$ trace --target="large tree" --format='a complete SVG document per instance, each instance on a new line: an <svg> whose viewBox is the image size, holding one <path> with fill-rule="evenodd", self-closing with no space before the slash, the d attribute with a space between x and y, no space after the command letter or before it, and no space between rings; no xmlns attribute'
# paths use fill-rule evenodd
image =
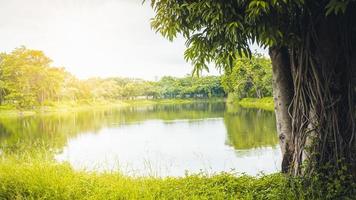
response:
<svg viewBox="0 0 356 200"><path fill-rule="evenodd" d="M28 107L41 104L48 100L53 100L58 98L58 94L60 91L63 80L64 68L55 68L50 66L51 60L42 51L27 49L23 46L19 48L17 48L8 54L2 53L0 57L0 102L4 99L9 101L21 107Z"/></svg>
<svg viewBox="0 0 356 200"><path fill-rule="evenodd" d="M332 175L343 171L356 177L355 110L354 88L356 57L356 0L199 0L151 0L151 4L156 14L152 21L152 27L170 40L182 34L186 40L187 49L185 53L185 58L194 64L194 71L198 72L207 68L208 63L214 62L217 67L225 69L232 67L235 60L245 56L251 56L250 45L254 43L269 49L270 57L272 61L274 98L278 132L283 155L282 170L294 175L307 175L316 172L326 175Z"/></svg>

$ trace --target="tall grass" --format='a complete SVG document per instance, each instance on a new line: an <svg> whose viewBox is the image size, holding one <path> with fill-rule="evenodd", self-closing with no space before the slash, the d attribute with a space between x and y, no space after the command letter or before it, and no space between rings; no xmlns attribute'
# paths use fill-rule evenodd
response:
<svg viewBox="0 0 356 200"><path fill-rule="evenodd" d="M53 200L92 199L208 199L247 199L280 200L339 199L355 199L356 191L356 186L353 182L348 188L338 188L341 183L334 181L342 181L342 179L334 179L329 182L314 176L310 179L301 178L294 178L278 173L270 175L262 175L255 177L230 173L208 174L204 173L187 175L183 177L167 177L165 178L153 177L126 176L117 171L107 172L78 171L73 169L68 163L58 163L54 161L50 154L38 152L34 155L35 151L30 153L13 155L1 153L0 158L0 199L8 200L19 199L49 199Z"/></svg>
<svg viewBox="0 0 356 200"><path fill-rule="evenodd" d="M0 199L86 199L290 199L294 197L290 191L286 190L287 179L279 174L264 176L257 178L244 175L242 176L237 176L227 173L223 173L211 176L203 174L189 175L179 178L170 177L166 178L148 177L128 177L116 172L106 173L100 173L80 171L75 171L67 164L59 164L49 161L43 161L19 162L14 159L1 160L0 169Z"/></svg>

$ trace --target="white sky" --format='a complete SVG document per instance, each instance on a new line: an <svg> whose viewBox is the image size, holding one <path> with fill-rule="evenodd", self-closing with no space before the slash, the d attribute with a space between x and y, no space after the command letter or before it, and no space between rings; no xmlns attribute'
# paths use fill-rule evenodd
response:
<svg viewBox="0 0 356 200"><path fill-rule="evenodd" d="M142 0L0 0L0 51L9 52L15 48L24 45L28 48L42 50L54 61L54 65L64 67L79 78L86 78L96 76L106 77L113 76L135 77L147 79L152 79L166 75L183 76L191 72L192 66L184 60L183 55L185 47L183 38L179 38L170 42L150 28L150 19L154 14L148 3L141 4ZM218 74L217 70L211 69L212 74Z"/></svg>

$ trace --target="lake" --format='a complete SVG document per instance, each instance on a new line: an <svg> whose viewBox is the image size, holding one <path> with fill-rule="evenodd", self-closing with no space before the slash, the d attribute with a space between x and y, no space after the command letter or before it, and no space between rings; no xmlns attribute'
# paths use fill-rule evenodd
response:
<svg viewBox="0 0 356 200"><path fill-rule="evenodd" d="M217 103L198 102L189 104L128 107L117 109L95 110L82 112L46 115L17 118L0 119L0 137L1 151L14 153L32 149L49 152L57 162L67 162L76 169L92 171L114 171L118 170L125 174L135 176L182 176L188 173L200 173L235 172L255 175L261 173L272 173L280 170L281 158L275 124L274 112L236 107L221 102Z"/></svg>

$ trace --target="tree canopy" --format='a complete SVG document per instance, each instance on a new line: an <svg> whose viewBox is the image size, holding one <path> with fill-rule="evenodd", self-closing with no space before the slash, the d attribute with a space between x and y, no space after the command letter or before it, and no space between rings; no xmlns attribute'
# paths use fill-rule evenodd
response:
<svg viewBox="0 0 356 200"><path fill-rule="evenodd" d="M218 67L232 67L234 60L238 57L247 56L251 56L250 44L256 43L262 47L283 46L296 46L303 42L304 34L315 25L314 20L331 15L339 15L344 18L352 19L355 18L355 13L345 11L352 10L355 6L355 0L327 0L317 1L295 0L208 0L201 1L180 0L151 0L151 5L154 9L156 14L152 21L152 27L170 40L172 40L180 34L186 38L187 49L185 53L185 58L193 63L195 67L195 73L208 68L206 63L215 62ZM354 20L348 20L349 25L346 31L355 32L356 23Z"/></svg>

